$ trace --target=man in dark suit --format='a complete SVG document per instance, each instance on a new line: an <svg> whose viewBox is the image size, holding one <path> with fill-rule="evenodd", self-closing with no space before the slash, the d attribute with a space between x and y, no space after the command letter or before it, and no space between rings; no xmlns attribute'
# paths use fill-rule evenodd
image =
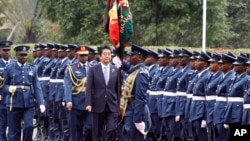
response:
<svg viewBox="0 0 250 141"><path fill-rule="evenodd" d="M105 122L106 124L107 136L107 140L110 141L114 141L116 136L116 130L118 114L118 104L117 99L118 101L117 92L117 84L118 80L117 73L118 75L117 68L111 64L111 51L110 47L106 46L103 46L99 51L100 63L90 68L89 71L87 79L86 92L86 110L87 110L93 114L93 125L92 129L93 135L93 141L101 141L102 137L101 133Z"/></svg>

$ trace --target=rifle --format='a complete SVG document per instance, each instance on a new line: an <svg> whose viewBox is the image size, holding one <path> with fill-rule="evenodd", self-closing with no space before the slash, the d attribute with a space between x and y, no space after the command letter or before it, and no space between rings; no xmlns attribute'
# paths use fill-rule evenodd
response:
<svg viewBox="0 0 250 141"><path fill-rule="evenodd" d="M36 100L34 100L35 106L35 110L36 120L36 124L32 126L35 128L37 128L37 134L41 133L40 134L41 136L41 140L44 140L45 138L43 131L44 126L41 126L41 121L40 117L41 113L40 112L40 108Z"/></svg>

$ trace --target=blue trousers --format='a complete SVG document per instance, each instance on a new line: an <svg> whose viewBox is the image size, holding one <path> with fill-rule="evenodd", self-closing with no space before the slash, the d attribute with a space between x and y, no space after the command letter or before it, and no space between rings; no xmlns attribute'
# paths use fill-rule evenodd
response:
<svg viewBox="0 0 250 141"><path fill-rule="evenodd" d="M34 114L34 107L26 108L15 108L13 107L11 112L9 108L7 110L8 122L9 132L8 137L9 135L9 141L19 141L21 137L21 130L23 129L23 141L32 141L33 129L33 119L32 121ZM21 125L22 119L23 121L23 127Z"/></svg>
<svg viewBox="0 0 250 141"><path fill-rule="evenodd" d="M2 108L1 106L0 111L0 141L7 141L7 136L6 138L7 134L6 136L7 122L7 111L6 107Z"/></svg>

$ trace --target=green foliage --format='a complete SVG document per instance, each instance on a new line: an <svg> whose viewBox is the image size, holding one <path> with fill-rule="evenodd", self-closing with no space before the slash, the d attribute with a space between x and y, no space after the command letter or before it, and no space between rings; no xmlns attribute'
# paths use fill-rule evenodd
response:
<svg viewBox="0 0 250 141"><path fill-rule="evenodd" d="M202 0L142 0L129 0L130 8L133 16L134 32L130 42L141 45L174 46L187 46L200 47L202 40L202 19L203 5ZM50 20L55 24L58 24L60 28L56 28L56 32L51 32L49 36L44 36L41 31L43 31L42 25L38 24L36 32L39 36L38 37L45 38L45 40L52 40L63 43L75 43L91 45L108 44L110 45L107 34L103 32L103 17L105 8L106 0L99 1L95 0L90 1L74 0L58 0L54 1L48 0L40 0L40 2L43 12L44 17ZM243 0L236 1L232 0L207 0L207 39L206 43L208 47L248 47L250 43L249 39L250 35L249 10L250 10L249 1Z"/></svg>

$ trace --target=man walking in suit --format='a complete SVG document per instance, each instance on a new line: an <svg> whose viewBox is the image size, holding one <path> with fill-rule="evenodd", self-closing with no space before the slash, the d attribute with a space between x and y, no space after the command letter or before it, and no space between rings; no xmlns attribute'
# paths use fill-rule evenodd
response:
<svg viewBox="0 0 250 141"><path fill-rule="evenodd" d="M115 66L111 65L111 51L110 47L106 46L103 46L99 51L100 63L90 68L89 71L87 79L86 92L86 110L90 112L92 112L93 120L92 130L93 134L93 141L102 141L102 137L101 133L105 122L107 129L106 127L107 133L107 137L106 137L108 141L114 141L116 136L116 130L118 115L118 109L117 84L118 80L117 73L118 75L117 69Z"/></svg>

